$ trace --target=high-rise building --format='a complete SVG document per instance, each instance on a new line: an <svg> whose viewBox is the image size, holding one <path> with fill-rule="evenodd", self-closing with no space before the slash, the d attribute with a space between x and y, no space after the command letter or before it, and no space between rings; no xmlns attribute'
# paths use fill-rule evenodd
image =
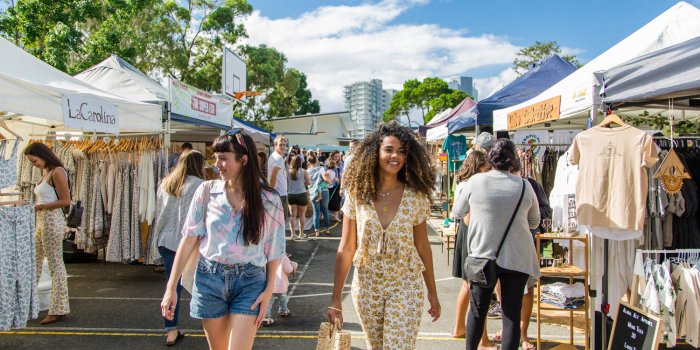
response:
<svg viewBox="0 0 700 350"><path fill-rule="evenodd" d="M474 85L473 77L468 77L460 76L458 80L454 79L448 82L448 87L452 89L463 91L467 93L472 97L474 101L478 101L478 91Z"/></svg>
<svg viewBox="0 0 700 350"><path fill-rule="evenodd" d="M397 90L382 90L382 81L378 79L373 79L368 82L357 82L350 85L344 86L344 91L345 107L350 113L353 124L353 129L349 130L349 138L363 138L376 129L377 124L381 122L383 114L389 107L391 99Z"/></svg>

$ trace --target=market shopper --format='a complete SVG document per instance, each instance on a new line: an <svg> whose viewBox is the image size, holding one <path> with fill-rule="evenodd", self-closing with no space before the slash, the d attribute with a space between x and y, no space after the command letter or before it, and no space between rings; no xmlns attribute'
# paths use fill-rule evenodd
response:
<svg viewBox="0 0 700 350"><path fill-rule="evenodd" d="M37 142L27 146L23 152L33 166L41 170L43 175L41 180L34 190L36 198L35 210L36 218L35 245L36 272L37 282L41 275L44 257L47 258L51 281L50 305L48 314L39 322L43 325L54 323L63 320L70 312L66 267L63 260L63 243L65 224L64 214L71 203L69 177L59 158L45 144Z"/></svg>
<svg viewBox="0 0 700 350"><path fill-rule="evenodd" d="M287 140L282 135L278 135L274 140L274 150L270 155L267 165L267 177L269 184L280 196L282 202L285 222L289 219L289 212L287 196L288 191L287 176L287 168L285 158L287 144Z"/></svg>
<svg viewBox="0 0 700 350"><path fill-rule="evenodd" d="M328 188L329 184L333 180L332 176L332 172L328 171L320 165L316 157L313 153L309 153L307 157L308 167L307 171L311 182L309 189L310 198L314 207L314 233L317 238L320 232L330 234L329 230L330 224L330 218L328 210L329 194ZM323 215L323 227L321 224L321 215Z"/></svg>
<svg viewBox="0 0 700 350"><path fill-rule="evenodd" d="M220 171L221 180L208 181L199 186L195 193L182 232L183 237L178 248L170 277L161 306L162 315L168 319L173 319L177 300L176 290L178 282L193 250L199 257L192 288L191 313L192 318L201 319L210 348L215 350L232 349L251 349L257 329L262 324L274 287L275 275L280 257L285 253L283 208L278 194L263 182L257 158L256 146L251 137L238 130L234 130L214 140L213 147L217 167Z"/></svg>
<svg viewBox="0 0 700 350"><path fill-rule="evenodd" d="M262 175L267 182L267 164L268 158L266 153L260 150L257 154L258 158L258 162L260 165Z"/></svg>
<svg viewBox="0 0 700 350"><path fill-rule="evenodd" d="M291 238L295 239L295 232L298 222L298 234L297 238L301 239L307 237L304 233L306 214L306 209L309 204L309 196L307 189L311 182L307 171L301 167L302 159L295 155L290 161L287 181L289 190L287 195L290 208L290 216Z"/></svg>
<svg viewBox="0 0 700 350"><path fill-rule="evenodd" d="M485 154L483 152L475 150L464 160L456 176L457 186L454 193L455 198L459 198L463 191L469 179L474 175L490 170L490 165ZM464 261L467 250L467 237L470 214L468 213L464 218L456 217L454 219L458 228L453 259L452 276L457 278L464 279L463 271ZM459 292L456 302L456 311L454 328L452 332L452 336L458 338L462 338L466 336L466 317L470 299L469 290L469 285L466 280L463 280L462 286ZM480 342L480 349L486 349L493 348L494 344L489 339L485 325Z"/></svg>
<svg viewBox="0 0 700 350"><path fill-rule="evenodd" d="M154 230L158 243L158 249L164 264L166 280L170 278L176 253L182 237L181 232L195 191L204 180L204 155L197 151L192 150L180 156L176 167L162 182L157 191L156 216ZM178 283L176 291L177 295L177 301L172 320L165 319L165 329L167 333L166 346L174 345L185 335L178 330L178 319L182 286Z"/></svg>
<svg viewBox="0 0 700 350"><path fill-rule="evenodd" d="M534 192L528 182L510 172L514 165L518 161L514 144L508 139L498 139L489 152L488 158L493 170L486 173L474 175L467 183L458 200L455 200L452 217L464 217L467 213L471 213L468 235L467 255L477 257L495 259L497 275L501 285L503 318L502 349L513 350L519 348L520 332L520 318L523 291L530 276L536 278L540 276L539 265L530 230L537 227L540 221L538 203ZM482 287L470 284L471 297L467 323L466 348L470 350L476 350L483 331L486 316L494 287ZM512 216L513 221L497 257L496 253Z"/></svg>
<svg viewBox="0 0 700 350"><path fill-rule="evenodd" d="M341 184L343 173L343 163L341 155L339 151L335 151L330 154L329 160L326 162L328 170L332 170L334 173L334 181L329 189L330 198L328 207L332 221L340 221L340 212L342 201ZM333 167L329 166L331 161L333 162Z"/></svg>
<svg viewBox="0 0 700 350"><path fill-rule="evenodd" d="M327 315L330 322L343 322L342 295L351 263L356 267L352 284L352 298L370 349L415 349L424 303L424 283L428 290L429 312L435 322L440 316L441 312L434 279L431 250L427 234L426 221L430 215L429 197L434 184L433 171L427 150L410 129L395 122L381 125L360 144L351 168L346 173L345 182L347 197L343 208L344 216L342 237L336 258L332 299Z"/></svg>

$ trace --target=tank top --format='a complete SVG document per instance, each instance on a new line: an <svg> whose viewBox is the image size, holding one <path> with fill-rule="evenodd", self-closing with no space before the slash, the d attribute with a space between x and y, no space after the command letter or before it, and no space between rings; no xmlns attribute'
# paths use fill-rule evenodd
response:
<svg viewBox="0 0 700 350"><path fill-rule="evenodd" d="M297 172L297 179L293 181L291 173L288 173L288 194L299 194L306 193L305 180L305 171L302 167Z"/></svg>
<svg viewBox="0 0 700 350"><path fill-rule="evenodd" d="M48 179L51 177L53 170L35 187L34 192L36 199L36 204L45 204L53 202L58 201L57 194L55 188L48 183Z"/></svg>

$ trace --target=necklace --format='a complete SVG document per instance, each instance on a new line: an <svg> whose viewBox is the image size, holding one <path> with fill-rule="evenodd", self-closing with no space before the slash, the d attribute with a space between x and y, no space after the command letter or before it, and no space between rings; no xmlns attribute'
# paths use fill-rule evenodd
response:
<svg viewBox="0 0 700 350"><path fill-rule="evenodd" d="M387 192L381 193L381 191L378 195L381 197L385 197L389 196L391 192Z"/></svg>

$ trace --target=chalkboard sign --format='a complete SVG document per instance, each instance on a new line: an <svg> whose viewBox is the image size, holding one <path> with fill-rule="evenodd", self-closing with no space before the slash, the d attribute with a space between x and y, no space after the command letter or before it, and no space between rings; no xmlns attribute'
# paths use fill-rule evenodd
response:
<svg viewBox="0 0 700 350"><path fill-rule="evenodd" d="M662 324L660 319L641 310L621 302L614 323L608 350L645 350L658 349L659 337L661 333Z"/></svg>

